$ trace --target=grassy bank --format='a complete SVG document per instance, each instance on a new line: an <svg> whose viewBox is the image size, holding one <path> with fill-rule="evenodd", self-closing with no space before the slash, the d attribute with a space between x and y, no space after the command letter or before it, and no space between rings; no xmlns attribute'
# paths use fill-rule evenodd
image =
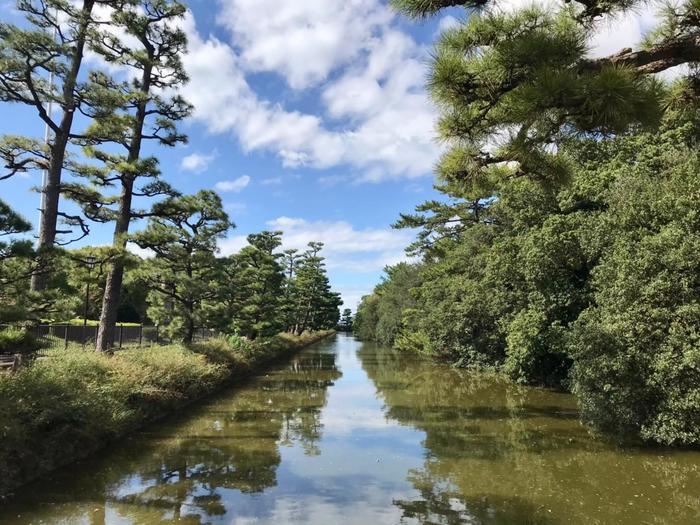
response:
<svg viewBox="0 0 700 525"><path fill-rule="evenodd" d="M253 343L240 339L216 339L187 348L177 345L128 350L109 356L75 347L67 350L53 351L49 359L39 361L15 374L0 376L0 473L0 495L6 495L19 486L51 471L93 453L121 436L215 391L226 384L252 373L272 361L331 335L331 331L295 336L283 334L267 340Z"/></svg>

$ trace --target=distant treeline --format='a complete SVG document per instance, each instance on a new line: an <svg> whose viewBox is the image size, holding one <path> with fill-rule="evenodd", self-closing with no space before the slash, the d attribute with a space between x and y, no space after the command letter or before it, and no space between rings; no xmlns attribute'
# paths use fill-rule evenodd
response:
<svg viewBox="0 0 700 525"><path fill-rule="evenodd" d="M157 323L168 337L190 343L197 328L210 328L225 334L237 334L252 339L271 336L283 331L299 334L308 331L335 328L339 318L340 295L330 290L320 243L313 243L303 252L292 250L280 251L282 240L281 232L264 232L248 236L249 245L234 255L223 257L217 256L216 237L228 224L218 196L210 192L201 192L195 196L185 198L192 207L187 219L198 224L196 231L163 219L153 219L147 228L133 237L134 241L153 252L152 257L145 258L129 253L122 254L125 276L117 320L127 322ZM13 285L0 288L0 322L20 324L38 322L40 318L56 322L67 321L86 314L89 319L99 318L107 275L104 269L117 254L108 247L88 247L77 250L57 252L53 255L54 265L49 283L50 301L46 300L47 294L31 293L28 279L17 279ZM21 273L33 260L15 257L0 266L0 271ZM214 209L218 218L212 219Z"/></svg>

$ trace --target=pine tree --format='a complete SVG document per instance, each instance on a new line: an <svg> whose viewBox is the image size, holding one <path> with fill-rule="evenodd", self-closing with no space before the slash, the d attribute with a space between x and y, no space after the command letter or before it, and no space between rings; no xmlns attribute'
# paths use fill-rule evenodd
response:
<svg viewBox="0 0 700 525"><path fill-rule="evenodd" d="M625 49L607 57L590 58L587 42L595 30L607 21L601 15L614 15L642 4L636 0L601 1L585 0L571 2L557 11L541 3L510 12L497 9L489 0L392 0L395 6L411 16L420 17L431 15L446 7L463 6L469 14L465 22L441 35L435 49L429 83L431 94L443 113L438 126L439 135L450 147L439 163L437 171L449 194L473 199L488 197L497 183L508 178L527 176L537 180L554 181L567 177L571 172L566 157L558 154L558 149L567 139L584 135L599 138L657 126L664 109L675 100L697 96L700 84L692 66L680 92L670 93L654 74L682 64L696 66L700 58L700 1L688 0L676 7L667 8L663 23L642 42L639 50Z"/></svg>
<svg viewBox="0 0 700 525"><path fill-rule="evenodd" d="M300 257L297 249L288 249L283 252L283 265L285 270L284 289L283 314L285 325L285 331L292 333L294 331L295 317L296 275L297 267Z"/></svg>
<svg viewBox="0 0 700 525"><path fill-rule="evenodd" d="M0 199L0 305L0 320L5 321L16 316L16 314L9 314L11 310L17 311L16 302L23 295L17 293L17 289L31 276L32 272L28 259L33 255L32 243L27 240L17 240L12 236L28 232L32 226L23 218L12 210L5 202Z"/></svg>
<svg viewBox="0 0 700 525"><path fill-rule="evenodd" d="M139 274L150 290L149 298L151 305L148 311L149 317L155 321L167 325L171 336L177 337L186 343L192 343L196 329L206 325L207 303L219 294L220 272L220 262L216 259L217 243L233 225L223 209L220 197L212 191L201 191L194 195L170 198L154 206L158 216L151 219L146 229L133 235L132 240L142 248L155 252L155 258L147 262Z"/></svg>
<svg viewBox="0 0 700 525"><path fill-rule="evenodd" d="M119 154L91 147L87 148L87 153L103 163L103 167L80 171L93 183L91 187L76 185L70 188L71 197L80 202L89 218L100 221L115 221L113 246L118 252L125 253L130 225L134 219L145 218L153 214L134 208L134 199L175 195L174 191L160 179L157 158L141 156L144 141L152 140L162 145L173 146L186 141L186 137L177 131L176 123L190 114L192 107L175 92L187 79L181 61L187 45L185 33L176 25L186 12L185 6L176 0L141 0L134 7L112 12L112 24L123 30L130 39L122 39L115 33L104 38L96 50L109 62L135 72L135 77L129 84L113 86L109 78L101 77L103 91L109 93L120 87L122 94L121 100L107 100L115 106L112 112L105 112L95 119L89 131L89 137L97 137L100 142L110 141L124 148L127 154ZM124 274L124 257L116 257L108 271L97 341L98 350L105 351L112 347ZM103 190L117 186L119 196L104 195ZM140 180L146 180L145 184L139 188L135 184ZM137 42L132 48L129 44L131 40Z"/></svg>
<svg viewBox="0 0 700 525"><path fill-rule="evenodd" d="M348 308L345 308L342 313L339 325L340 329L345 332L353 332L353 319L352 310Z"/></svg>
<svg viewBox="0 0 700 525"><path fill-rule="evenodd" d="M4 201L0 200L0 238L11 236L28 232L32 227L26 220L11 209ZM19 252L26 251L21 247L26 245L26 242L18 241L12 238L8 241L4 241L0 240L0 262L15 255Z"/></svg>
<svg viewBox="0 0 700 525"><path fill-rule="evenodd" d="M282 312L283 296L284 269L280 263L281 255L275 251L281 246L281 232L265 232L248 236L249 245L230 258L229 264L233 269L228 273L231 278L229 292L234 298L233 303L231 325L233 331L251 339L275 335L284 329L284 321Z"/></svg>
<svg viewBox="0 0 700 525"><path fill-rule="evenodd" d="M331 290L328 277L326 272L324 258L319 255L323 247L323 243L317 242L311 242L308 249L302 256L297 267L294 285L294 332L299 335L308 330L328 329L336 326L340 315L338 309L342 302L339 295Z"/></svg>
<svg viewBox="0 0 700 525"><path fill-rule="evenodd" d="M17 0L16 8L26 16L27 27L20 27L4 23L0 24L0 100L25 105L35 110L40 121L48 127L50 134L48 145L29 137L5 136L0 139L0 155L6 164L9 175L32 169L46 169L46 185L42 190L43 194L38 246L40 256L48 259L59 234L71 231L58 231L58 222L61 217L71 226L80 225L80 218L59 210L63 170L68 162L68 148L70 143L82 138L83 134L73 131L75 117L78 112L90 116L89 108L91 103L87 94L89 82L80 80L85 53L102 38L94 12L97 5L119 9L129 0L83 0L79 2L70 2L63 0ZM44 290L49 272L39 271L32 276L32 288L36 291ZM47 107L50 103L59 111L57 116L50 114ZM45 260L40 266L50 266Z"/></svg>

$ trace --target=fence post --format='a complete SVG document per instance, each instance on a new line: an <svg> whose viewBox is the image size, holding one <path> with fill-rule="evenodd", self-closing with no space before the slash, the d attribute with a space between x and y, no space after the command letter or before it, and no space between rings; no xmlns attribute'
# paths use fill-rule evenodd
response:
<svg viewBox="0 0 700 525"><path fill-rule="evenodd" d="M64 340L64 350L67 350L68 348L68 325L65 325Z"/></svg>
<svg viewBox="0 0 700 525"><path fill-rule="evenodd" d="M119 346L120 350L122 348L123 336L123 325L120 325L119 330Z"/></svg>
<svg viewBox="0 0 700 525"><path fill-rule="evenodd" d="M155 329L155 344L157 345L159 342L159 325L156 324Z"/></svg>
<svg viewBox="0 0 700 525"><path fill-rule="evenodd" d="M143 325L142 323L139 327L139 344L138 342L139 349L142 345L143 333Z"/></svg>

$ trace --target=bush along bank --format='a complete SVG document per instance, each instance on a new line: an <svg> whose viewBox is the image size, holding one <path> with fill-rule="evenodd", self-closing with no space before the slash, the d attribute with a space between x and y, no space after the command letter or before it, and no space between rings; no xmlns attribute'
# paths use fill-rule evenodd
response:
<svg viewBox="0 0 700 525"><path fill-rule="evenodd" d="M121 351L112 356L75 347L53 351L48 359L38 361L17 373L0 375L0 473L0 495L7 498L15 488L40 477L55 469L87 456L128 433L172 412L260 369L274 360L285 356L332 335L335 331L322 331L298 335L282 334L268 339L251 342L243 338L215 339L188 347L175 345Z"/></svg>
<svg viewBox="0 0 700 525"><path fill-rule="evenodd" d="M684 115L666 120L660 131L606 141L591 140L572 142L559 150L570 160L571 176L556 187L518 177L502 183L493 197L480 201L478 220L466 218L459 228L452 226L452 217L467 216L465 210L442 209L404 220L404 224L437 224L441 215L450 226L441 232L422 230L421 261L415 264L400 264L389 269L383 282L359 306L353 326L359 337L449 360L463 367L500 370L518 383L555 387L572 391L579 401L582 419L593 428L620 441L687 447L700 447L700 247L700 118L686 123Z"/></svg>

